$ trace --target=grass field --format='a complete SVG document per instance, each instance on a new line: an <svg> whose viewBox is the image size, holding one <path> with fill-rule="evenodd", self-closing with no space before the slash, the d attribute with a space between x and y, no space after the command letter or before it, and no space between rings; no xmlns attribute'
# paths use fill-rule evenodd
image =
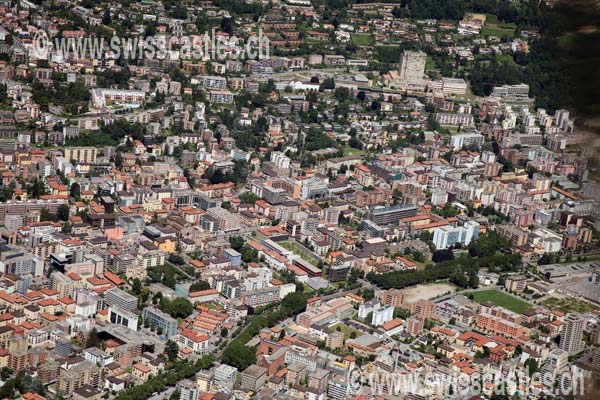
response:
<svg viewBox="0 0 600 400"><path fill-rule="evenodd" d="M437 65L435 61L432 57L428 57L426 61L426 71L436 70L437 69Z"/></svg>
<svg viewBox="0 0 600 400"><path fill-rule="evenodd" d="M334 331L339 329L336 329L339 327L341 332L344 334L344 338L346 339L350 338L350 334L354 332L356 333L356 337L362 336L362 332L361 332L346 325L340 322L330 327L329 328Z"/></svg>
<svg viewBox="0 0 600 400"><path fill-rule="evenodd" d="M571 298L566 298L560 299L551 297L543 301L543 304L552 309L557 309L565 313L573 312L584 313L591 311L596 308L590 304L586 302Z"/></svg>
<svg viewBox="0 0 600 400"><path fill-rule="evenodd" d="M308 254L307 254L299 248L293 245L289 242L279 242L278 244L287 249L291 251L295 254L300 256L303 260L315 266L317 266L317 264L313 258Z"/></svg>
<svg viewBox="0 0 600 400"><path fill-rule="evenodd" d="M532 307L529 303L509 295L496 290L483 290L485 291L472 292L470 293L474 296L474 300L478 302L484 302L488 301L493 303L498 306L520 314L528 310Z"/></svg>
<svg viewBox="0 0 600 400"><path fill-rule="evenodd" d="M484 36L491 36L502 37L503 35L507 35L510 37L514 37L515 30L516 26L514 23L500 22L496 15L486 14L487 18L484 26L482 29L481 34Z"/></svg>
<svg viewBox="0 0 600 400"><path fill-rule="evenodd" d="M345 156L348 155L353 155L360 156L364 154L365 152L365 151L354 148L347 145L343 147L343 151Z"/></svg>
<svg viewBox="0 0 600 400"><path fill-rule="evenodd" d="M351 36L352 42L353 42L358 46L367 46L372 44L373 39L371 35L369 34L362 34L352 33Z"/></svg>
<svg viewBox="0 0 600 400"><path fill-rule="evenodd" d="M491 27L487 27L487 26L482 28L481 33L484 36L495 36L500 38L505 35L509 36L510 38L514 37L514 29L507 28Z"/></svg>
<svg viewBox="0 0 600 400"><path fill-rule="evenodd" d="M497 16L492 14L486 14L486 20L485 25L488 26L506 28L515 28L517 24L510 22L503 22L499 21Z"/></svg>

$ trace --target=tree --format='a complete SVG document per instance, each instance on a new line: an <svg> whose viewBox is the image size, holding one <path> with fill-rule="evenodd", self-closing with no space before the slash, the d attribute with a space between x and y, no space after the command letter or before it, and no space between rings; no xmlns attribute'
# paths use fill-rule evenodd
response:
<svg viewBox="0 0 600 400"><path fill-rule="evenodd" d="M237 197L240 199L241 203L250 204L255 204L255 202L259 199L257 196L250 192L245 192L241 194Z"/></svg>
<svg viewBox="0 0 600 400"><path fill-rule="evenodd" d="M292 312L295 315L305 310L307 303L307 297L304 293L298 292L294 292L287 295L282 301L282 307L289 308Z"/></svg>
<svg viewBox="0 0 600 400"><path fill-rule="evenodd" d="M7 97L7 89L6 85L2 84L0 84L0 103L4 101Z"/></svg>
<svg viewBox="0 0 600 400"><path fill-rule="evenodd" d="M227 33L231 35L233 34L233 28L232 19L229 17L222 17L220 25L222 30Z"/></svg>
<svg viewBox="0 0 600 400"><path fill-rule="evenodd" d="M98 332L96 328L92 328L88 334L86 341L86 348L88 348L95 347L100 348L102 344L102 342L99 336Z"/></svg>
<svg viewBox="0 0 600 400"><path fill-rule="evenodd" d="M341 102L343 102L350 99L350 92L348 88L344 87L336 87L334 91L334 97Z"/></svg>
<svg viewBox="0 0 600 400"><path fill-rule="evenodd" d="M223 172L219 169L217 169L213 171L209 179L212 184L216 184L223 183L224 181L224 176Z"/></svg>
<svg viewBox="0 0 600 400"><path fill-rule="evenodd" d="M253 248L248 246L244 246L241 253L242 259L243 261L247 263L254 262L258 261L258 251Z"/></svg>
<svg viewBox="0 0 600 400"><path fill-rule="evenodd" d="M80 198L81 193L81 189L80 185L76 182L75 182L71 185L70 192L70 196L76 200L79 200Z"/></svg>
<svg viewBox="0 0 600 400"><path fill-rule="evenodd" d="M142 283L139 278L134 278L132 284L132 291L135 295L139 295L141 292L142 287Z"/></svg>
<svg viewBox="0 0 600 400"><path fill-rule="evenodd" d="M155 305L161 300L163 296L161 292L156 292L158 293L155 293L152 299L152 303Z"/></svg>
<svg viewBox="0 0 600 400"><path fill-rule="evenodd" d="M529 377L530 377L535 373L539 371L539 365L537 361L533 358L531 357L526 360L524 364L527 369Z"/></svg>
<svg viewBox="0 0 600 400"><path fill-rule="evenodd" d="M516 354L518 356L522 354L523 349L521 345L519 345L515 347L515 356Z"/></svg>
<svg viewBox="0 0 600 400"><path fill-rule="evenodd" d="M239 236L232 236L234 237L230 237L229 240L230 244L234 250L239 251L241 250L245 242L243 238Z"/></svg>
<svg viewBox="0 0 600 400"><path fill-rule="evenodd" d="M38 377L34 377L27 373L23 369L16 374L15 380L15 386L17 390L21 393L25 393L30 392L38 394L42 396L46 395L46 390L42 382Z"/></svg>
<svg viewBox="0 0 600 400"><path fill-rule="evenodd" d="M474 356L476 358L487 358L489 355L489 348L485 346L483 347L483 351L477 351Z"/></svg>
<svg viewBox="0 0 600 400"><path fill-rule="evenodd" d="M109 25L112 21L111 14L110 16L110 11L107 9L103 15L102 20L102 24L105 25Z"/></svg>
<svg viewBox="0 0 600 400"><path fill-rule="evenodd" d="M55 220L55 216L49 212L47 208L42 208L40 211L40 221L53 221Z"/></svg>
<svg viewBox="0 0 600 400"><path fill-rule="evenodd" d="M162 282L164 285L169 287L173 289L175 288L177 282L175 277L173 273L172 272L170 273L165 273L163 277Z"/></svg>
<svg viewBox="0 0 600 400"><path fill-rule="evenodd" d="M171 16L176 19L180 19L183 20L187 19L187 15L188 16L186 7L182 4L178 3L171 13Z"/></svg>
<svg viewBox="0 0 600 400"><path fill-rule="evenodd" d="M235 340L224 350L222 358L223 362L227 364L231 365L235 367L239 370L244 370L249 366L256 363L256 357L255 348L246 346L238 340Z"/></svg>
<svg viewBox="0 0 600 400"><path fill-rule="evenodd" d="M69 222L65 222L63 225L63 233L70 234L73 229L73 228Z"/></svg>
<svg viewBox="0 0 600 400"><path fill-rule="evenodd" d="M14 380L9 380L5 382L5 384L1 387L0 388L0 398L7 399L12 399L14 396L15 384Z"/></svg>
<svg viewBox="0 0 600 400"><path fill-rule="evenodd" d="M66 221L69 219L70 213L70 208L68 204L62 204L58 207L56 215L58 219L62 221Z"/></svg>
<svg viewBox="0 0 600 400"><path fill-rule="evenodd" d="M210 284L208 282L204 281L197 281L190 285L189 292L194 292L198 291L207 290L211 288Z"/></svg>
<svg viewBox="0 0 600 400"><path fill-rule="evenodd" d="M33 198L37 199L42 195L46 194L47 193L46 188L43 182L36 178L31 186L28 187L27 191L30 198Z"/></svg>
<svg viewBox="0 0 600 400"><path fill-rule="evenodd" d="M178 254L173 253L169 255L168 260L171 263L177 265L183 265L185 262L184 257L179 254Z"/></svg>
<svg viewBox="0 0 600 400"><path fill-rule="evenodd" d="M227 328L223 327L225 328L222 328L220 333L221 335L221 337L227 337L229 332Z"/></svg>
<svg viewBox="0 0 600 400"><path fill-rule="evenodd" d="M114 160L114 162L117 169L122 169L123 167L123 157L121 153L119 152L115 155Z"/></svg>
<svg viewBox="0 0 600 400"><path fill-rule="evenodd" d="M314 128L311 128L306 135L305 140L305 149L308 151L312 151L336 146L336 142L322 131L320 131Z"/></svg>
<svg viewBox="0 0 600 400"><path fill-rule="evenodd" d="M165 351L164 351L170 361L172 361L176 360L178 356L179 348L176 342L172 340L168 340L166 343L165 347Z"/></svg>
<svg viewBox="0 0 600 400"><path fill-rule="evenodd" d="M323 80L323 81L320 85L319 91L330 90L331 90L335 89L335 85L334 78L327 78Z"/></svg>
<svg viewBox="0 0 600 400"><path fill-rule="evenodd" d="M158 307L160 310L168 314L174 318L185 318L189 316L193 311L193 306L191 302L185 298L179 297L172 301L167 298L163 297L160 301Z"/></svg>
<svg viewBox="0 0 600 400"><path fill-rule="evenodd" d="M366 288L361 291L361 297L366 301L372 300L375 296L375 293L373 289L371 288Z"/></svg>
<svg viewBox="0 0 600 400"><path fill-rule="evenodd" d="M13 370L8 367L3 367L0 371L0 378L4 381L5 381L10 378L11 375L12 377L13 371Z"/></svg>

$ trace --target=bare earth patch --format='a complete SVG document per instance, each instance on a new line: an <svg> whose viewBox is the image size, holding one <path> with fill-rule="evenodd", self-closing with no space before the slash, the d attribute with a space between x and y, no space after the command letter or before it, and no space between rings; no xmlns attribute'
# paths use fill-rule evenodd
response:
<svg viewBox="0 0 600 400"><path fill-rule="evenodd" d="M404 289L403 291L405 294L405 299L410 302L415 302L419 300L428 300L445 294L448 292L455 292L456 286L452 284L448 283L433 283L431 284L424 284Z"/></svg>

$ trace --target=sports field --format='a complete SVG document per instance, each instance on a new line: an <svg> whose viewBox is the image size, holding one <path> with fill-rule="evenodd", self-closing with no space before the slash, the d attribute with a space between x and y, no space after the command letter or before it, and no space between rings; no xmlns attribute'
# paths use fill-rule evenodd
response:
<svg viewBox="0 0 600 400"><path fill-rule="evenodd" d="M528 303L515 297L496 290L483 290L485 291L470 292L473 296L475 301L480 302L478 303L489 301L500 307L507 309L516 313L521 314L526 311L533 307Z"/></svg>

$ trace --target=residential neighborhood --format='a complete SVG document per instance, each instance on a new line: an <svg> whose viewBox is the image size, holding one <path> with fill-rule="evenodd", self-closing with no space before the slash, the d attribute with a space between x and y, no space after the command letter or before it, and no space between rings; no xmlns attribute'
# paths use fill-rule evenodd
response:
<svg viewBox="0 0 600 400"><path fill-rule="evenodd" d="M596 3L565 25L563 18L577 6L560 1L488 0L357 1L347 0L162 0L94 2L87 0L0 0L0 398L32 400L170 400L299 399L304 400L597 399L600 392L600 211L597 68L583 62L565 66L579 44L593 42L600 9Z"/></svg>

